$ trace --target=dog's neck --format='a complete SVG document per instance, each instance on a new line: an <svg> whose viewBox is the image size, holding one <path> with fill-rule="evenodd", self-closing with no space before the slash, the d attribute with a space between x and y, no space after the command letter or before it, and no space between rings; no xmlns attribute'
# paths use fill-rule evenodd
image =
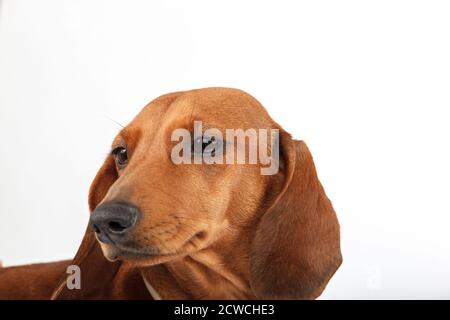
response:
<svg viewBox="0 0 450 320"><path fill-rule="evenodd" d="M250 239L252 232L244 232L239 235L231 236L227 239L195 253L177 260L154 266L142 268L141 272L146 282L147 287L154 298L169 299L256 299L252 292L249 281L249 252L251 243Z"/></svg>

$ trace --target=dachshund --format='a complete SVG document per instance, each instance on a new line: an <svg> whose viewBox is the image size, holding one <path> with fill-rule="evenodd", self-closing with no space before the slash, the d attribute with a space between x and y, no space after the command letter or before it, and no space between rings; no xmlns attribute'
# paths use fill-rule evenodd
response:
<svg viewBox="0 0 450 320"><path fill-rule="evenodd" d="M25 299L314 299L320 295L342 262L340 246L340 227L334 210L319 181L311 154L304 142L295 140L272 119L262 105L254 98L241 90L228 88L206 88L163 95L149 103L113 140L111 150L92 183L89 192L90 222L78 251L72 260L53 263L0 269L0 298ZM194 121L201 121L203 127L224 132L230 128L275 130L277 142L266 148L272 154L279 149L278 170L275 174L261 174L262 163L231 163L215 162L211 164L174 163L172 155L177 142L173 138L173 133L179 129L192 134ZM201 136L197 144L195 135L191 146L205 156L209 147L209 155L239 151L239 144L219 150L218 145L229 145L228 141ZM66 268L70 265L78 265L81 275L81 288L68 288ZM183 156L194 156L183 149Z"/></svg>

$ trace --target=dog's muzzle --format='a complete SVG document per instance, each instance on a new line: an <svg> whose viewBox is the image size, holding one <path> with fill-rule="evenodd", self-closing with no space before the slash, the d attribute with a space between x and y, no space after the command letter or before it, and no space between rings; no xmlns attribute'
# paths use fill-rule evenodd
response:
<svg viewBox="0 0 450 320"><path fill-rule="evenodd" d="M120 243L125 237L135 226L140 213L139 209L135 206L126 202L106 202L97 207L92 214L90 219L90 223L93 229L96 233L99 241L110 244Z"/></svg>

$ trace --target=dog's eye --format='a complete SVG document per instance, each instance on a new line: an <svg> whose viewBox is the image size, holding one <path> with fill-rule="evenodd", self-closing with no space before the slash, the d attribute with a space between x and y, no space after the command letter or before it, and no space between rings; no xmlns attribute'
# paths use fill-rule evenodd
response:
<svg viewBox="0 0 450 320"><path fill-rule="evenodd" d="M113 155L117 165L120 168L122 168L127 164L128 160L128 153L126 148L122 147L116 147L112 152Z"/></svg>
<svg viewBox="0 0 450 320"><path fill-rule="evenodd" d="M217 153L218 153L220 148L221 148L222 143L220 140L213 136L213 137L202 136L195 139L193 145L193 152L199 154L209 155L213 156Z"/></svg>

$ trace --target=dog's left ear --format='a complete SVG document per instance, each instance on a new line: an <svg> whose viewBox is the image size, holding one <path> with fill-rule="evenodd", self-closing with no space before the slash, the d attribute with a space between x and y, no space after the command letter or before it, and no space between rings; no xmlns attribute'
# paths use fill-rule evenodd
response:
<svg viewBox="0 0 450 320"><path fill-rule="evenodd" d="M338 221L331 203L327 197L318 179L312 157L305 143L293 140L287 132L282 132L280 139L281 154L284 165L284 183L281 191L271 206L261 218L252 245L250 260L250 283L257 297L261 299L314 299L320 295L330 279L342 262L340 247L340 234Z"/></svg>
<svg viewBox="0 0 450 320"><path fill-rule="evenodd" d="M63 275L59 286L53 294L53 299L71 299L108 298L112 287L114 284L114 278L121 266L121 262L109 262L104 256L98 242L95 237L95 233L90 226L88 226L78 251L71 264L78 266L80 271L81 289L68 289L66 282L68 274ZM106 195L109 189L118 177L112 157L108 156L104 163L96 175L90 187L88 203L89 203L89 209L91 213L103 199Z"/></svg>

